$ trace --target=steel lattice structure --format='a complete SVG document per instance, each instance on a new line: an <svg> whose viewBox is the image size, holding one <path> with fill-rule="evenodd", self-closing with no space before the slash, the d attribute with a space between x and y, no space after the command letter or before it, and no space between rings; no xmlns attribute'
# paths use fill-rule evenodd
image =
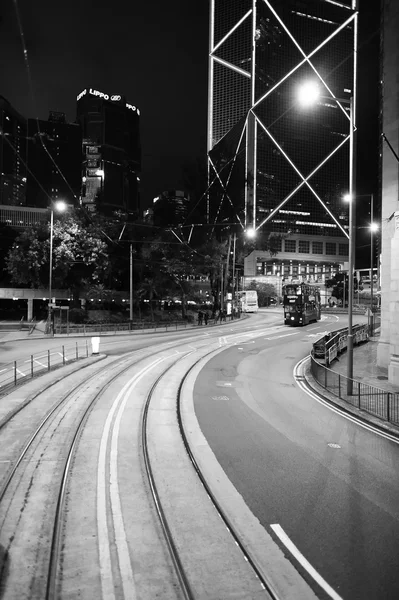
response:
<svg viewBox="0 0 399 600"><path fill-rule="evenodd" d="M208 106L208 153L209 177L208 216L211 221L235 220L243 227L267 227L275 232L348 237L348 210L341 197L348 190L350 120L348 106L338 99L352 96L356 108L356 59L358 11L355 0L211 0L210 13L209 91ZM298 85L309 80L317 81L322 97L314 108L303 110L297 100Z"/></svg>

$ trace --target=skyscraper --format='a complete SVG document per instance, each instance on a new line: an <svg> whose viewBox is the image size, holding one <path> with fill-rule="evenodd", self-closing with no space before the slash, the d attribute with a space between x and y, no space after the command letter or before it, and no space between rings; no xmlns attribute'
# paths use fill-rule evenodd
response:
<svg viewBox="0 0 399 600"><path fill-rule="evenodd" d="M170 227L184 224L188 213L188 207L190 199L188 194L181 190L170 190L162 192L158 197L153 199L153 204L152 208L154 225L158 227Z"/></svg>
<svg viewBox="0 0 399 600"><path fill-rule="evenodd" d="M45 208L49 206L51 200L61 199L70 204L78 205L80 196L82 136L79 124L75 123L67 123L65 113L51 112L48 120L28 119L28 151L27 156L29 169L27 191L27 205L39 208Z"/></svg>
<svg viewBox="0 0 399 600"><path fill-rule="evenodd" d="M4 97L0 96L0 205L13 205L15 206L24 205L26 201L26 139L26 119L19 114Z"/></svg>
<svg viewBox="0 0 399 600"><path fill-rule="evenodd" d="M356 106L356 53L357 19L356 0L225 0L211 0L210 20L208 151L210 188L208 209L211 222L221 217L240 222L242 226L276 232L286 236L322 236L348 238L348 208L342 201L343 194L348 192L350 119L348 104L339 100L352 98ZM317 84L321 95L315 106L305 109L299 105L298 92L301 84L310 81Z"/></svg>
<svg viewBox="0 0 399 600"><path fill-rule="evenodd" d="M139 210L139 188L141 164L141 156L139 122L139 111L137 107L126 102L124 97L116 94L110 95L91 88L86 88L77 96L77 118L82 127L83 139L82 202L88 210L97 210L110 214L117 211L137 214Z"/></svg>

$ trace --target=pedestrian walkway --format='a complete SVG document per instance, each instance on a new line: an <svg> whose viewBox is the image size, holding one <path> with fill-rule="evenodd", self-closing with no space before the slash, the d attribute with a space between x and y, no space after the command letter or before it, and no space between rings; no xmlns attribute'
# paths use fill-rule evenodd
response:
<svg viewBox="0 0 399 600"><path fill-rule="evenodd" d="M377 365L377 350L380 332L379 328L375 333L374 337L371 337L368 342L354 346L353 353L353 379L361 381L374 387L376 387L388 392L399 392L399 386L394 385L388 381L388 370ZM347 375L347 353L344 352L330 364L329 368L335 372L339 373L345 376Z"/></svg>

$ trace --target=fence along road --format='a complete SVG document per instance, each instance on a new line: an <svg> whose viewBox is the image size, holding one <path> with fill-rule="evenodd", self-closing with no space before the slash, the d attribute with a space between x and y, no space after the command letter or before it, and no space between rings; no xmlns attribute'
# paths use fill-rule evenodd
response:
<svg viewBox="0 0 399 600"><path fill-rule="evenodd" d="M311 371L313 376L321 386L335 396L349 405L389 423L399 426L399 394L387 391L355 379L351 379L329 368L330 363L347 349L347 327L325 335L314 343L311 354ZM354 345L362 343L368 343L368 325L355 325L353 329L354 333ZM353 384L348 386L349 380Z"/></svg>

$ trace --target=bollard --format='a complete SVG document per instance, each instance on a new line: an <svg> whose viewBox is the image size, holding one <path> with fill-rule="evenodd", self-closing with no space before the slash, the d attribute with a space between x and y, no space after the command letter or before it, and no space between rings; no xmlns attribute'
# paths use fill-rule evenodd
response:
<svg viewBox="0 0 399 600"><path fill-rule="evenodd" d="M101 337L93 337L91 338L92 348L92 355L97 355L99 354L100 338Z"/></svg>

